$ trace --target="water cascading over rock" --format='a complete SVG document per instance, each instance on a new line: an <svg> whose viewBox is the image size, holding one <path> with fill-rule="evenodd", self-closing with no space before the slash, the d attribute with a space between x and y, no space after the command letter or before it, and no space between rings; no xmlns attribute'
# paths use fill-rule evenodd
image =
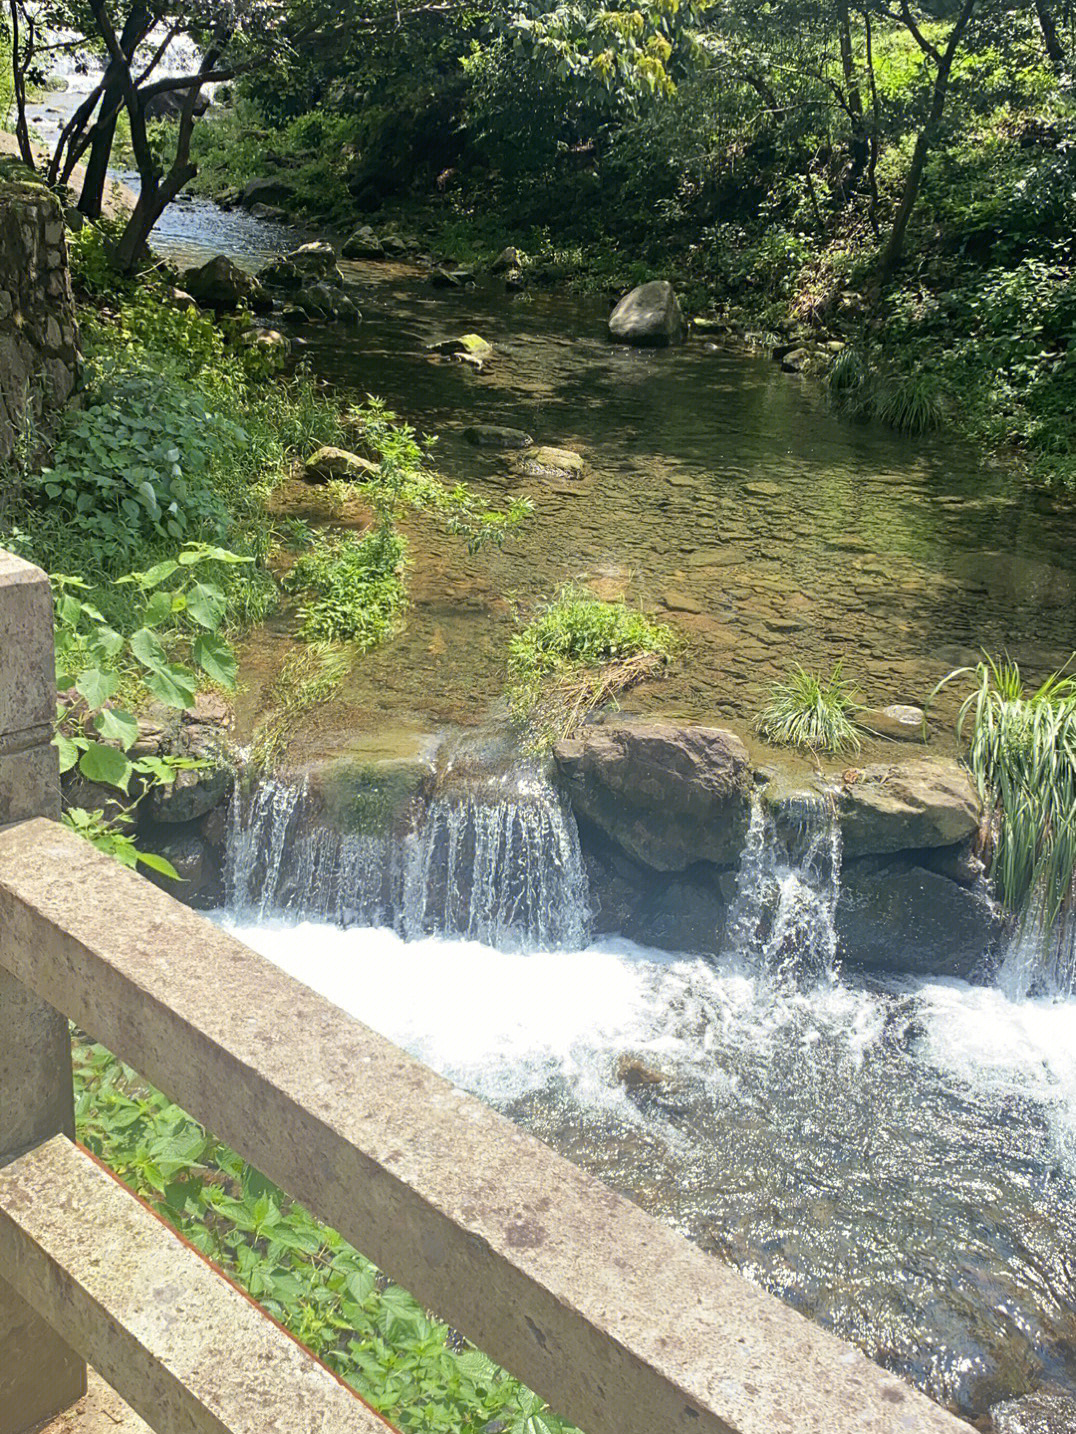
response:
<svg viewBox="0 0 1076 1434"><path fill-rule="evenodd" d="M246 794L237 787L227 851L227 899L232 912L259 920L277 916L316 918L340 924L391 927L407 940L433 935L471 939L502 948L579 948L587 943L588 891L575 822L559 795L539 773L520 767L493 774L475 787L453 779L439 785L411 831L346 831L327 823L309 784L268 780Z"/></svg>

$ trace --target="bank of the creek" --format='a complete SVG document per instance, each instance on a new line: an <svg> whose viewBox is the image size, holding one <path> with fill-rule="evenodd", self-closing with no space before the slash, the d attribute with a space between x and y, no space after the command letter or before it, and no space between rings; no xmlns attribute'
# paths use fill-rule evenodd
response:
<svg viewBox="0 0 1076 1434"><path fill-rule="evenodd" d="M290 325L297 353L344 396L376 393L437 442L436 466L492 499L528 494L535 514L504 549L473 556L425 520L412 521L411 608L401 634L357 663L340 696L304 721L290 752L296 768L344 757L345 778L295 775L244 793L215 812L219 915L256 949L506 1112L760 1283L966 1415L984 1419L996 1401L1042 1388L1076 1392L1076 1014L1071 965L1050 964L1036 938L1006 935L968 858L975 804L958 792L907 839L856 836L856 772L828 793L757 798L754 775L775 757L756 743L745 756L742 832L731 855L672 860L654 878L660 921L633 907L647 855L568 792L569 753L556 779L504 759L503 666L516 614L571 580L638 604L674 623L685 642L666 679L628 694L627 715L747 731L768 684L795 660L816 668L841 659L871 704L922 702L947 670L1006 649L1034 676L1063 664L1076 647L1076 503L1028 487L945 439L913 440L835 418L820 390L763 358L693 337L682 347L641 353L606 343L606 302L543 289L510 294L493 278L459 291L434 289L419 266L343 264L362 324ZM154 242L179 267L222 251L251 270L308 236L191 199L167 211ZM463 432L472 423L506 424L583 455L583 476L553 481L521 474L512 458L471 447ZM286 608L244 643L236 736L243 741L295 640ZM877 875L915 888L916 922L889 917L889 946L865 960L846 915ZM440 763L464 729L500 732L495 770ZM470 331L489 340L494 353L481 372L431 356L430 342ZM880 805L890 801L889 764L917 749L876 746L861 758ZM935 903L965 912L959 979L943 961L953 926L924 924ZM932 710L929 754L954 754L954 695ZM333 521L310 495L298 494L293 511ZM387 758L371 794L362 773Z"/></svg>

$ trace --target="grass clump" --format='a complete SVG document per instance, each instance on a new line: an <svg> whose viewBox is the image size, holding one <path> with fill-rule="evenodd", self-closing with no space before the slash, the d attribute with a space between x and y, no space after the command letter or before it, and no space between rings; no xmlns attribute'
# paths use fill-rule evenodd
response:
<svg viewBox="0 0 1076 1434"><path fill-rule="evenodd" d="M395 529L381 527L360 535L326 535L313 550L302 555L284 580L286 589L300 594L299 635L310 642L345 642L354 644L359 652L368 652L397 629L407 602L403 578L406 541Z"/></svg>
<svg viewBox="0 0 1076 1434"><path fill-rule="evenodd" d="M267 693L268 708L258 725L251 747L250 763L258 771L270 771L279 765L287 751L295 724L301 716L327 701L335 694L351 670L352 658L350 653L336 643L316 641L304 645L289 657Z"/></svg>
<svg viewBox="0 0 1076 1434"><path fill-rule="evenodd" d="M812 752L835 755L860 750L861 741L854 717L860 706L856 686L843 677L842 664L838 661L828 676L808 671L798 664L794 665L788 677L772 686L769 703L755 720L755 729L769 742Z"/></svg>
<svg viewBox="0 0 1076 1434"><path fill-rule="evenodd" d="M642 680L659 673L676 648L676 635L668 625L651 621L643 613L620 602L603 602L582 590L568 585L512 638L509 651L509 704L516 720L531 727L539 745L547 745L576 731L597 706L616 697Z"/></svg>
<svg viewBox="0 0 1076 1434"><path fill-rule="evenodd" d="M959 709L958 735L971 725L969 762L987 811L986 838L990 848L992 875L1004 906L1022 919L1040 910L1047 926L1053 926L1062 910L1073 902L1076 877L1076 678L1058 671L1032 692L1026 689L1017 663L987 657L973 668L961 668L950 674L939 686L970 674L975 683Z"/></svg>

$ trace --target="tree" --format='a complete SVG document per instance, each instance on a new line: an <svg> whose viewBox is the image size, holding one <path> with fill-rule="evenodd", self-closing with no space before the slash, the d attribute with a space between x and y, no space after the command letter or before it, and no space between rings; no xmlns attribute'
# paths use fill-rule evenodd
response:
<svg viewBox="0 0 1076 1434"><path fill-rule="evenodd" d="M277 0L233 0L224 4L201 0L52 0L44 6L29 0L8 0L12 37L12 64L17 112L16 130L23 162L36 169L38 160L30 143L26 114L26 79L41 78L57 49L78 50L101 56L104 66L100 79L64 127L45 166L45 178L52 184L69 182L83 156L87 157L78 208L91 221L100 217L119 114L126 109L140 185L139 198L116 247L116 264L125 273L136 264L160 213L197 171L189 156L194 121L204 107L203 90L207 84L232 79L272 45L278 19ZM148 136L146 123L164 97L176 97L179 106L174 154L166 173ZM201 58L191 73L162 76L162 70L180 37L192 41ZM75 38L56 43L51 36L70 31Z"/></svg>
<svg viewBox="0 0 1076 1434"><path fill-rule="evenodd" d="M909 221L917 199L928 154L937 137L943 117L953 65L979 0L961 0L944 46L940 48L925 36L922 19L913 15L909 0L900 0L900 12L889 17L902 24L934 67L934 74L927 116L917 136L901 197L880 262L880 273L883 278L890 276L900 264Z"/></svg>

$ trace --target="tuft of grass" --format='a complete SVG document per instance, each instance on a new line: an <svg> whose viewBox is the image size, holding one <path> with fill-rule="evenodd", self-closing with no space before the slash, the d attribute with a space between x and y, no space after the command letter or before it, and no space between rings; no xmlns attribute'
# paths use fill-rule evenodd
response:
<svg viewBox="0 0 1076 1434"><path fill-rule="evenodd" d="M959 711L957 729L960 736L971 723L969 762L988 813L986 837L991 850L991 873L1004 906L1022 919L1041 907L1047 927L1054 925L1062 909L1073 902L1076 877L1076 678L1059 670L1033 691L1027 692L1017 663L987 656L975 666L954 670L934 689L966 675L975 680Z"/></svg>
<svg viewBox="0 0 1076 1434"><path fill-rule="evenodd" d="M874 400L874 412L879 420L899 432L920 436L941 426L943 415L942 399L936 378L929 371L917 370L903 375L897 379L884 381L880 386Z"/></svg>
<svg viewBox="0 0 1076 1434"><path fill-rule="evenodd" d="M668 625L651 621L643 613L620 602L602 601L568 584L510 642L508 700L515 720L531 728L534 744L541 747L573 734L596 707L616 697L646 678L658 675L677 647L676 635Z"/></svg>
<svg viewBox="0 0 1076 1434"><path fill-rule="evenodd" d="M318 641L310 643L294 652L288 659L266 694L268 710L259 723L251 747L250 762L255 769L265 772L277 768L286 754L295 724L299 717L327 701L335 694L351 670L352 656L336 644Z"/></svg>
<svg viewBox="0 0 1076 1434"><path fill-rule="evenodd" d="M857 688L843 676L842 663L838 662L828 676L808 671L796 663L786 679L773 685L769 703L755 720L755 729L770 743L818 753L837 754L860 750L861 742L854 716L860 707Z"/></svg>
<svg viewBox="0 0 1076 1434"><path fill-rule="evenodd" d="M301 556L285 579L285 588L302 596L299 609L300 636L311 642L349 642L360 652L370 651L396 630L406 605L403 571L407 541L391 528L381 527L360 535L335 535L324 538L315 548Z"/></svg>

